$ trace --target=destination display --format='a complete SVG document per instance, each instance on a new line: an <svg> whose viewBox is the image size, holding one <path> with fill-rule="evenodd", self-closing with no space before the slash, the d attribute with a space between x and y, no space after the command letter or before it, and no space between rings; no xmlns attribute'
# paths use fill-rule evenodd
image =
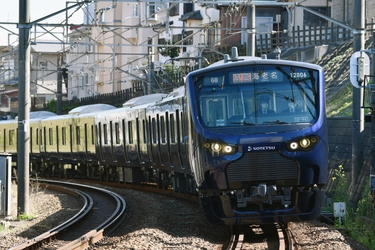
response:
<svg viewBox="0 0 375 250"><path fill-rule="evenodd" d="M250 72L245 72L233 73L232 76L232 83L235 84L245 83L262 82L279 82L283 81L283 74L280 72L276 70L264 70L266 71Z"/></svg>

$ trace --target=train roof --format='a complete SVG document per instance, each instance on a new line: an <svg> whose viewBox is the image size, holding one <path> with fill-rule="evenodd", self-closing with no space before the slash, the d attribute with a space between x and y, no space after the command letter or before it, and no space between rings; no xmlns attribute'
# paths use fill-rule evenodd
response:
<svg viewBox="0 0 375 250"><path fill-rule="evenodd" d="M113 106L108 104L94 104L90 105L86 105L75 108L70 111L69 114L73 115L77 115L89 113L104 111L109 110L115 109L117 108Z"/></svg>
<svg viewBox="0 0 375 250"><path fill-rule="evenodd" d="M30 112L29 119L40 119L52 116L56 116L58 115L54 113L49 111L36 111L34 112ZM17 116L13 119L18 120L18 116Z"/></svg>
<svg viewBox="0 0 375 250"><path fill-rule="evenodd" d="M166 102L174 99L178 97L181 97L185 95L185 86L183 86L173 89L173 91L169 93L166 97L156 103L156 104L159 103Z"/></svg>
<svg viewBox="0 0 375 250"><path fill-rule="evenodd" d="M136 97L132 99L129 100L123 104L123 107L129 107L129 108L138 106L146 104L151 104L161 100L168 95L164 93L154 93L156 94L152 94L143 96Z"/></svg>

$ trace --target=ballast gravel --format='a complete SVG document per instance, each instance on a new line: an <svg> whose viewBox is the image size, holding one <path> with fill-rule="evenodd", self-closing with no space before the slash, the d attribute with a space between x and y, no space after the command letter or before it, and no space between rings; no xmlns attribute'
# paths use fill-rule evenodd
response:
<svg viewBox="0 0 375 250"><path fill-rule="evenodd" d="M126 189L109 188L115 192L121 194L127 202L127 219L121 228L116 231L114 235L108 236L90 248L104 250L122 249L137 250L172 249L211 250L222 249L222 245L226 242L228 233L226 228L210 224L205 218L199 205L173 198ZM66 194L62 194L46 189L40 189L32 188L30 192L30 213L34 215L34 219L18 221L10 218L1 220L4 226L0 230L0 249L8 249L36 236L52 228L77 213L81 205L79 201ZM350 249L361 250L367 249L331 226L317 221L290 223L290 227L295 238L295 242L298 249L334 249L343 250ZM16 213L17 194L12 189L12 218ZM267 249L267 243L258 244L245 249Z"/></svg>

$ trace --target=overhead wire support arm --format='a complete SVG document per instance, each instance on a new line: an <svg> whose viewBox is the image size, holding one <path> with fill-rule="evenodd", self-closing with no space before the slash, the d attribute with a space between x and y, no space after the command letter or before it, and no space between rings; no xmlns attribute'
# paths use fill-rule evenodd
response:
<svg viewBox="0 0 375 250"><path fill-rule="evenodd" d="M85 1L79 2L78 3L71 6L67 7L66 8L55 12L46 16L31 22L29 23L32 25L38 24L40 22L44 20L54 16L58 14L62 13L68 10L78 6L80 7L84 4L93 2L92 1L86 0Z"/></svg>

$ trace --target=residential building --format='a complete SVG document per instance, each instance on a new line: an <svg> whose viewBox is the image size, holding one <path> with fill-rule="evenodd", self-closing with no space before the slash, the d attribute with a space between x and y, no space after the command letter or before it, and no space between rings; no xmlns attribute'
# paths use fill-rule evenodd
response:
<svg viewBox="0 0 375 250"><path fill-rule="evenodd" d="M191 3L131 2L119 2L115 3L97 2L88 6L85 22L85 26L77 27L72 27L69 36L69 47L67 48L66 65L69 75L68 99L91 96L101 93L111 93L132 87L136 84L142 84L146 86L154 75L150 72L160 72L163 68L165 63L170 64L172 58L166 54L162 55L158 52L174 47L178 50L178 57L195 57L199 55L199 45L205 42L207 30L208 35L207 43L214 46L214 37L218 32L207 27L210 22L218 21L219 11L213 8L204 7ZM180 66L181 62L174 62L173 66ZM148 91L153 92L152 87Z"/></svg>

